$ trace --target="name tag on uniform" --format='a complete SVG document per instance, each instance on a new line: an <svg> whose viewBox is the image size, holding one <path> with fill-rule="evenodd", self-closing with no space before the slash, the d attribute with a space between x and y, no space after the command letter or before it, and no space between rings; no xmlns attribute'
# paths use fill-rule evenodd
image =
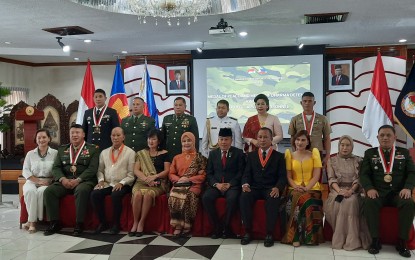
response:
<svg viewBox="0 0 415 260"><path fill-rule="evenodd" d="M397 155L396 154L395 159L405 159L405 156L401 154Z"/></svg>

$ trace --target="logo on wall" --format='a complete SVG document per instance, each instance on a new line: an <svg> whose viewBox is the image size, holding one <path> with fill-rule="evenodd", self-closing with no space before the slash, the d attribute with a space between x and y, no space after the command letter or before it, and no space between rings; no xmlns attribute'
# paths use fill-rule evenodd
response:
<svg viewBox="0 0 415 260"><path fill-rule="evenodd" d="M402 110L407 116L411 117L415 117L415 92L410 92L402 99L401 106Z"/></svg>

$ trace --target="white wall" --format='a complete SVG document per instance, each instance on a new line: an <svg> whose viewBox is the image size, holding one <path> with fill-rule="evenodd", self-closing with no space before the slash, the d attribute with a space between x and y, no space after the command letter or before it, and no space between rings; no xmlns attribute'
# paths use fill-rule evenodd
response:
<svg viewBox="0 0 415 260"><path fill-rule="evenodd" d="M0 62L0 82L3 82L2 86L22 87L29 88L29 96L28 103L33 104L37 102L42 98L49 93L53 95L66 105L68 105L75 100L79 100L81 90L83 82L86 66L59 66L37 67L31 67L22 65L18 65ZM92 65L91 67L94 79L95 87L105 89L109 98L115 69L115 65Z"/></svg>

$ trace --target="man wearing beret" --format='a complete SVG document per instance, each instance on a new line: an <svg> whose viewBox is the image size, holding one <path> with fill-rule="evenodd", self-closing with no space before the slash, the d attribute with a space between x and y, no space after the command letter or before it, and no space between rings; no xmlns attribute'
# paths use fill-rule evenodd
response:
<svg viewBox="0 0 415 260"><path fill-rule="evenodd" d="M97 173L99 161L99 150L97 146L84 142L85 134L81 125L76 124L70 127L70 144L60 146L58 149L58 154L53 165L52 172L54 183L46 188L44 192L44 202L46 209L48 219L51 223L44 233L46 236L51 235L60 230L59 219L59 203L61 198L68 194L75 194L76 218L76 226L73 233L74 236L79 236L83 231L83 225L89 200L90 193L97 183Z"/></svg>
<svg viewBox="0 0 415 260"><path fill-rule="evenodd" d="M240 183L243 171L245 167L245 156L242 150L232 146L233 138L232 139L233 134L231 128L220 128L219 133L218 142L219 148L211 151L208 158L206 178L209 186L205 192L202 198L203 205L209 217L209 220L213 227L212 239L216 239L220 237L225 238L233 236L230 227L231 219L237 207L241 188ZM224 220L220 221L216 211L215 202L218 197L224 197L226 200L226 210Z"/></svg>
<svg viewBox="0 0 415 260"><path fill-rule="evenodd" d="M366 217L370 233L372 237L372 243L368 251L371 254L378 254L381 247L381 242L379 238L379 220L380 211L383 206L392 206L398 208L399 230L398 242L396 249L402 257L411 257L411 252L407 249L406 242L409 238L409 232L413 224L415 204L412 198L412 191L415 185L415 168L411 157L407 149L395 146L396 136L395 129L389 125L384 125L379 128L377 136L380 146L366 150L361 166L360 173L360 181L367 194L364 200L363 210Z"/></svg>

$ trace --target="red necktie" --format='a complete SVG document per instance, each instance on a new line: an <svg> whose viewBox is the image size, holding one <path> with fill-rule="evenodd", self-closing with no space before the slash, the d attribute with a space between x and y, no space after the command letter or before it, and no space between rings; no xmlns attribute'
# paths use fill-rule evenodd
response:
<svg viewBox="0 0 415 260"><path fill-rule="evenodd" d="M177 80L177 85L179 90L181 86L180 87L180 82L181 81Z"/></svg>
<svg viewBox="0 0 415 260"><path fill-rule="evenodd" d="M225 167L226 163L226 157L227 151L223 151L222 154L222 166Z"/></svg>
<svg viewBox="0 0 415 260"><path fill-rule="evenodd" d="M337 76L336 83L336 85L339 85L340 77L341 76Z"/></svg>

